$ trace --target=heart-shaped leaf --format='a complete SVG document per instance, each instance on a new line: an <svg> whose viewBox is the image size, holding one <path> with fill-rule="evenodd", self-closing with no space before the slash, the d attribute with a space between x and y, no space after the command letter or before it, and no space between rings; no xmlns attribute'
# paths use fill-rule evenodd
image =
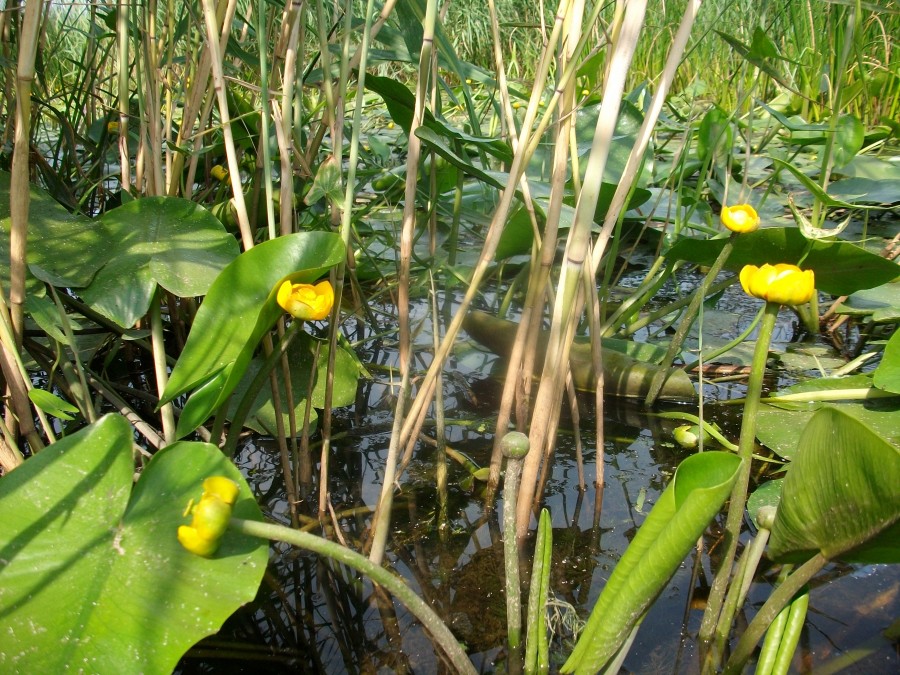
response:
<svg viewBox="0 0 900 675"><path fill-rule="evenodd" d="M99 270L88 287L82 291L82 298L95 309L123 326L128 327L147 312L157 284L179 297L204 295L216 277L239 253L237 241L226 232L220 221L200 205L184 199L169 197L151 197L133 201L106 213L97 221L106 234L109 259Z"/></svg>
<svg viewBox="0 0 900 675"><path fill-rule="evenodd" d="M30 189L27 260L31 273L39 279L56 286L79 287L86 286L99 268L106 264L110 257L108 246L109 236L103 225L78 214L72 214L43 189L33 185ZM0 280L9 288L10 173L0 171L0 243ZM43 291L43 286L30 277L35 290Z"/></svg>
<svg viewBox="0 0 900 675"><path fill-rule="evenodd" d="M781 499L770 540L769 553L774 560L792 562L801 561L818 552L830 559L838 558L858 562L900 562L900 468L900 449L891 445L867 426L836 408L824 407L813 416L801 435L796 457L784 480Z"/></svg>
<svg viewBox="0 0 900 675"><path fill-rule="evenodd" d="M0 653L0 672L59 673L76 665L86 672L132 672L138 663L142 672L168 674L191 644L216 631L230 614L254 597L267 563L267 544L257 539L226 532L217 553L209 560L185 551L176 538L177 527L187 522L182 513L189 499L199 499L205 477L224 475L241 485L234 516L260 520L260 511L239 471L211 444L178 442L153 457L133 489L132 428L122 416L110 415L44 449L0 481L0 625L4 643Z"/></svg>

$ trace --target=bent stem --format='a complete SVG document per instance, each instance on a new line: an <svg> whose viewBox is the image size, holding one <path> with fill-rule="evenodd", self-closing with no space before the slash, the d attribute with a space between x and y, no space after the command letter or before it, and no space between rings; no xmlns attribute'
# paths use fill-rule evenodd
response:
<svg viewBox="0 0 900 675"><path fill-rule="evenodd" d="M399 578L386 569L369 561L366 557L344 546L309 533L270 523L232 518L229 524L231 530L250 536L284 542L319 554L346 565L363 574L390 592L421 622L444 652L457 672L474 675L476 671L465 652L447 626L428 604L423 600Z"/></svg>
<svg viewBox="0 0 900 675"><path fill-rule="evenodd" d="M720 615L735 556L745 508L755 436L756 422L769 346L780 305L767 302L761 323L747 388L738 453L742 463L732 491L726 522L726 550L712 585L699 636L704 643L708 643L715 631L720 636L726 634L730 627L732 617L731 613Z"/></svg>

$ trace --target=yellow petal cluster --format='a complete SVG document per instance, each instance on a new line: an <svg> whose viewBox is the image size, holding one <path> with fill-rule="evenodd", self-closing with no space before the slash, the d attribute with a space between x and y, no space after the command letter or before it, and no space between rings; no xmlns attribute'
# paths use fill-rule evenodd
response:
<svg viewBox="0 0 900 675"><path fill-rule="evenodd" d="M721 212L721 220L724 226L732 232L741 233L747 233L752 232L758 229L760 223L760 219L754 208L748 204L741 204L730 207L724 206Z"/></svg>
<svg viewBox="0 0 900 675"><path fill-rule="evenodd" d="M798 305L808 302L812 297L815 290L815 282L813 270L802 270L797 266L789 264L763 265L764 266L747 265L741 270L739 278L743 289L749 295L774 303L786 305Z"/></svg>
<svg viewBox="0 0 900 675"><path fill-rule="evenodd" d="M330 283L326 280L315 285L307 284L293 284L289 281L285 281L279 288L277 294L277 302L283 309L297 319L306 320L321 320L328 316L334 303L334 292Z"/></svg>
<svg viewBox="0 0 900 675"><path fill-rule="evenodd" d="M192 514L192 525L183 525L178 528L177 535L179 542L189 551L197 555L208 557L215 553L228 524L239 489L239 485L227 477L215 476L206 479L203 484L204 491L196 505L191 500L184 515Z"/></svg>
<svg viewBox="0 0 900 675"><path fill-rule="evenodd" d="M211 177L218 181L223 182L227 180L229 176L228 170L224 166L216 164L211 168L210 173Z"/></svg>

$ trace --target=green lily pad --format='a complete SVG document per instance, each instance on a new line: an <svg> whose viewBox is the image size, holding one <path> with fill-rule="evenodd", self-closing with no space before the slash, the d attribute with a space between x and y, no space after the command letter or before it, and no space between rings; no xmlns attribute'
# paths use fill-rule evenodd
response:
<svg viewBox="0 0 900 675"><path fill-rule="evenodd" d="M217 553L209 560L185 551L176 538L177 527L187 522L182 512L190 499L199 499L205 477L220 474L238 482L241 489L234 516L260 520L260 511L239 471L211 444L179 442L157 453L133 487L132 428L122 416L108 415L94 424L49 446L0 481L0 616L3 646L0 650L0 668L3 672L60 673L76 664L86 672L132 672L138 663L142 672L171 673L181 655L198 640L217 631L228 616L254 597L266 567L268 546L260 540L226 532Z"/></svg>
<svg viewBox="0 0 900 675"><path fill-rule="evenodd" d="M788 459L794 458L806 425L815 413L825 405L823 399L835 391L873 388L872 375L863 374L847 377L810 379L779 391L778 394L814 393L821 392L821 397L808 401L762 403L757 416L757 437L761 443L783 458ZM832 401L828 404L839 409L874 430L890 443L900 446L900 398L871 398L859 400Z"/></svg>
<svg viewBox="0 0 900 675"><path fill-rule="evenodd" d="M151 197L130 202L103 215L97 222L105 234L109 258L81 294L85 302L120 325L128 327L147 312L157 284L180 298L205 294L216 277L239 253L237 242L214 216L201 206L188 200L171 197Z"/></svg>
<svg viewBox="0 0 900 675"><path fill-rule="evenodd" d="M32 275L29 291L43 291L43 284L37 283L34 277L60 287L83 287L89 283L98 269L107 263L111 256L109 248L110 235L103 225L78 214L70 213L48 193L37 186L31 185L27 242L27 262ZM0 171L0 276L5 287L9 288L10 173Z"/></svg>
<svg viewBox="0 0 900 675"><path fill-rule="evenodd" d="M803 269L814 269L817 290L834 295L849 295L855 292L890 282L900 275L900 265L847 242L837 241L807 240L797 227L775 227L760 229L755 232L741 235L734 239L734 248L726 264L727 269L740 270L745 264L784 263L797 264L809 248L809 252L803 260ZM703 265L712 265L725 243L725 239L702 239L680 238L666 254L666 258L682 260Z"/></svg>

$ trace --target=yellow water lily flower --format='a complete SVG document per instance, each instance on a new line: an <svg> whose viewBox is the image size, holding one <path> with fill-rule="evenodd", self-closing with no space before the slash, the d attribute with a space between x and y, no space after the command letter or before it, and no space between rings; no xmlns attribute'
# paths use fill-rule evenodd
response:
<svg viewBox="0 0 900 675"><path fill-rule="evenodd" d="M277 291L277 302L283 309L297 319L308 320L321 320L328 316L334 303L334 292L330 283L326 280L315 285L307 284L293 284L289 281L284 281Z"/></svg>
<svg viewBox="0 0 900 675"><path fill-rule="evenodd" d="M215 476L206 479L203 484L204 491L199 501L195 505L192 499L184 515L192 515L192 524L179 526L177 533L178 540L188 551L207 558L217 551L219 543L227 528L231 515L233 506L237 498L239 485L227 477Z"/></svg>
<svg viewBox="0 0 900 675"><path fill-rule="evenodd" d="M732 232L741 233L747 233L752 232L758 229L760 223L760 219L754 208L748 204L741 204L730 207L724 206L721 212L721 220L724 226Z"/></svg>
<svg viewBox="0 0 900 675"><path fill-rule="evenodd" d="M814 272L810 270L802 270L797 266L789 264L765 264L761 267L750 265L743 266L739 277L742 287L747 294L770 302L786 305L798 305L808 302L812 297L815 290Z"/></svg>
<svg viewBox="0 0 900 675"><path fill-rule="evenodd" d="M223 182L227 180L229 176L229 172L224 166L220 165L214 165L210 171L210 176L216 180Z"/></svg>

